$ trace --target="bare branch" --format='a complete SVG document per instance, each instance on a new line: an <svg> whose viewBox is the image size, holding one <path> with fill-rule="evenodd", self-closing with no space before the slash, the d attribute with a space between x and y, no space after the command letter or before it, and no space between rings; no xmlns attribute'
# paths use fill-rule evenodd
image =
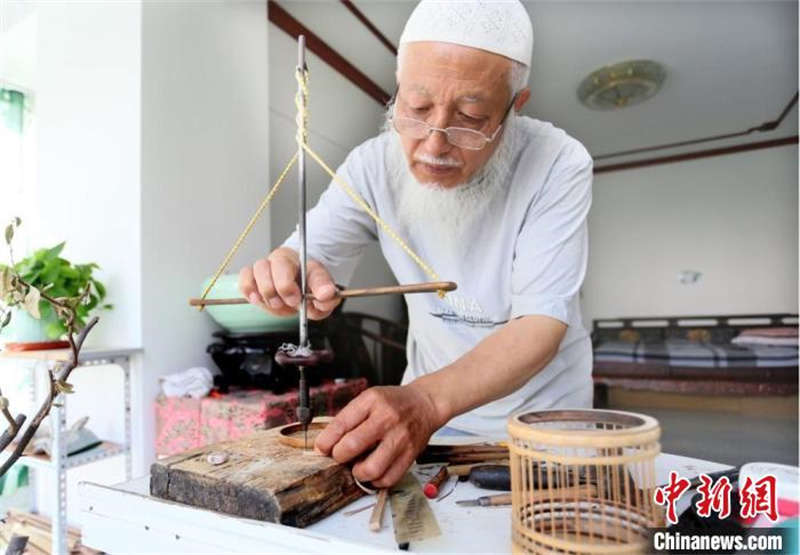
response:
<svg viewBox="0 0 800 555"><path fill-rule="evenodd" d="M19 414L14 421L14 427L10 427L5 430L0 438L0 452L4 451L7 446L15 439L18 433L26 419L26 416L23 414Z"/></svg>
<svg viewBox="0 0 800 555"><path fill-rule="evenodd" d="M4 555L22 555L25 551L29 538L28 536L23 536L14 534L9 541L7 549Z"/></svg>
<svg viewBox="0 0 800 555"><path fill-rule="evenodd" d="M73 353L70 361L62 363L60 370L56 372L55 381L51 376L50 385L50 391L36 415L17 443L9 458L0 467L0 477L6 473L20 457L43 421L48 415L59 392L55 385L57 380L66 381L73 370L78 366L79 358L79 353L88 334L98 321L98 317L93 317L79 333L77 339L72 332L67 335ZM72 320L69 325L71 329Z"/></svg>

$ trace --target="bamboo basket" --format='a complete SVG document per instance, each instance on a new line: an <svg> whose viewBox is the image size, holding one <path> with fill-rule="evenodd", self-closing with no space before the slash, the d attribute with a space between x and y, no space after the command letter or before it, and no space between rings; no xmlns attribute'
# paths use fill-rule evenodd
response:
<svg viewBox="0 0 800 555"><path fill-rule="evenodd" d="M588 555L614 555L646 553L648 528L663 526L663 509L654 503L653 494L656 486L655 459L660 451L658 422L650 417L631 413L601 410L550 410L511 416L508 422L512 496L512 553Z"/></svg>

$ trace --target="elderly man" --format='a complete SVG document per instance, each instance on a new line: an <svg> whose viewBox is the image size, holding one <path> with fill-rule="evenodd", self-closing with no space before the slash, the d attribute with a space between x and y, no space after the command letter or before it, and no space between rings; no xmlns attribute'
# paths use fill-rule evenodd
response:
<svg viewBox="0 0 800 555"><path fill-rule="evenodd" d="M353 150L339 170L339 175L444 278L458 283L458 290L442 299L434 295L409 295L408 367L401 386L371 388L352 401L316 440L315 447L343 463L355 459L354 476L384 488L398 481L435 431L443 427L491 437L504 437L506 417L522 410L592 406L591 346L581 320L578 295L588 261L586 220L591 200L592 160L581 144L548 123L515 115L531 97L527 85L533 42L532 23L518 0L500 2L423 0L412 14L401 37L396 76L398 87L384 132ZM334 281L346 282L365 245L376 240L400 284L426 280L419 268L335 183L331 185L308 215L308 285L316 300L308 308L310 318L323 319L335 308ZM240 273L240 290L250 301L277 315L292 314L299 303L297 236Z"/></svg>

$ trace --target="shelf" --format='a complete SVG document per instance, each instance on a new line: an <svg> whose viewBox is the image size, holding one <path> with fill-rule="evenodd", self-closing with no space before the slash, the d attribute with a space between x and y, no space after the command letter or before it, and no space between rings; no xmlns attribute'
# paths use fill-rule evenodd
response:
<svg viewBox="0 0 800 555"><path fill-rule="evenodd" d="M86 348L81 350L79 360L81 364L105 362L110 363L119 358L126 358L141 352L141 348ZM62 362L70 360L71 354L71 349L59 349L53 350L13 351L0 350L0 358L4 359L39 360Z"/></svg>
<svg viewBox="0 0 800 555"><path fill-rule="evenodd" d="M105 441L92 449L67 457L67 469L73 468L119 455L124 454L125 450L123 445L112 442ZM50 457L42 453L23 455L18 462L35 469L52 469L54 465Z"/></svg>

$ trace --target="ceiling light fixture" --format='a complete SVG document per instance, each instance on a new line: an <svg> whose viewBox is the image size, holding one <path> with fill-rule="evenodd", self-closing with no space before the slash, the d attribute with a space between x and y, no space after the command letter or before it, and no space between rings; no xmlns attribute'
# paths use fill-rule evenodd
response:
<svg viewBox="0 0 800 555"><path fill-rule="evenodd" d="M580 101L589 108L601 110L621 108L640 103L652 97L660 88L667 73L661 64L648 60L633 60L619 63L601 68L593 72L582 81L577 91Z"/></svg>

